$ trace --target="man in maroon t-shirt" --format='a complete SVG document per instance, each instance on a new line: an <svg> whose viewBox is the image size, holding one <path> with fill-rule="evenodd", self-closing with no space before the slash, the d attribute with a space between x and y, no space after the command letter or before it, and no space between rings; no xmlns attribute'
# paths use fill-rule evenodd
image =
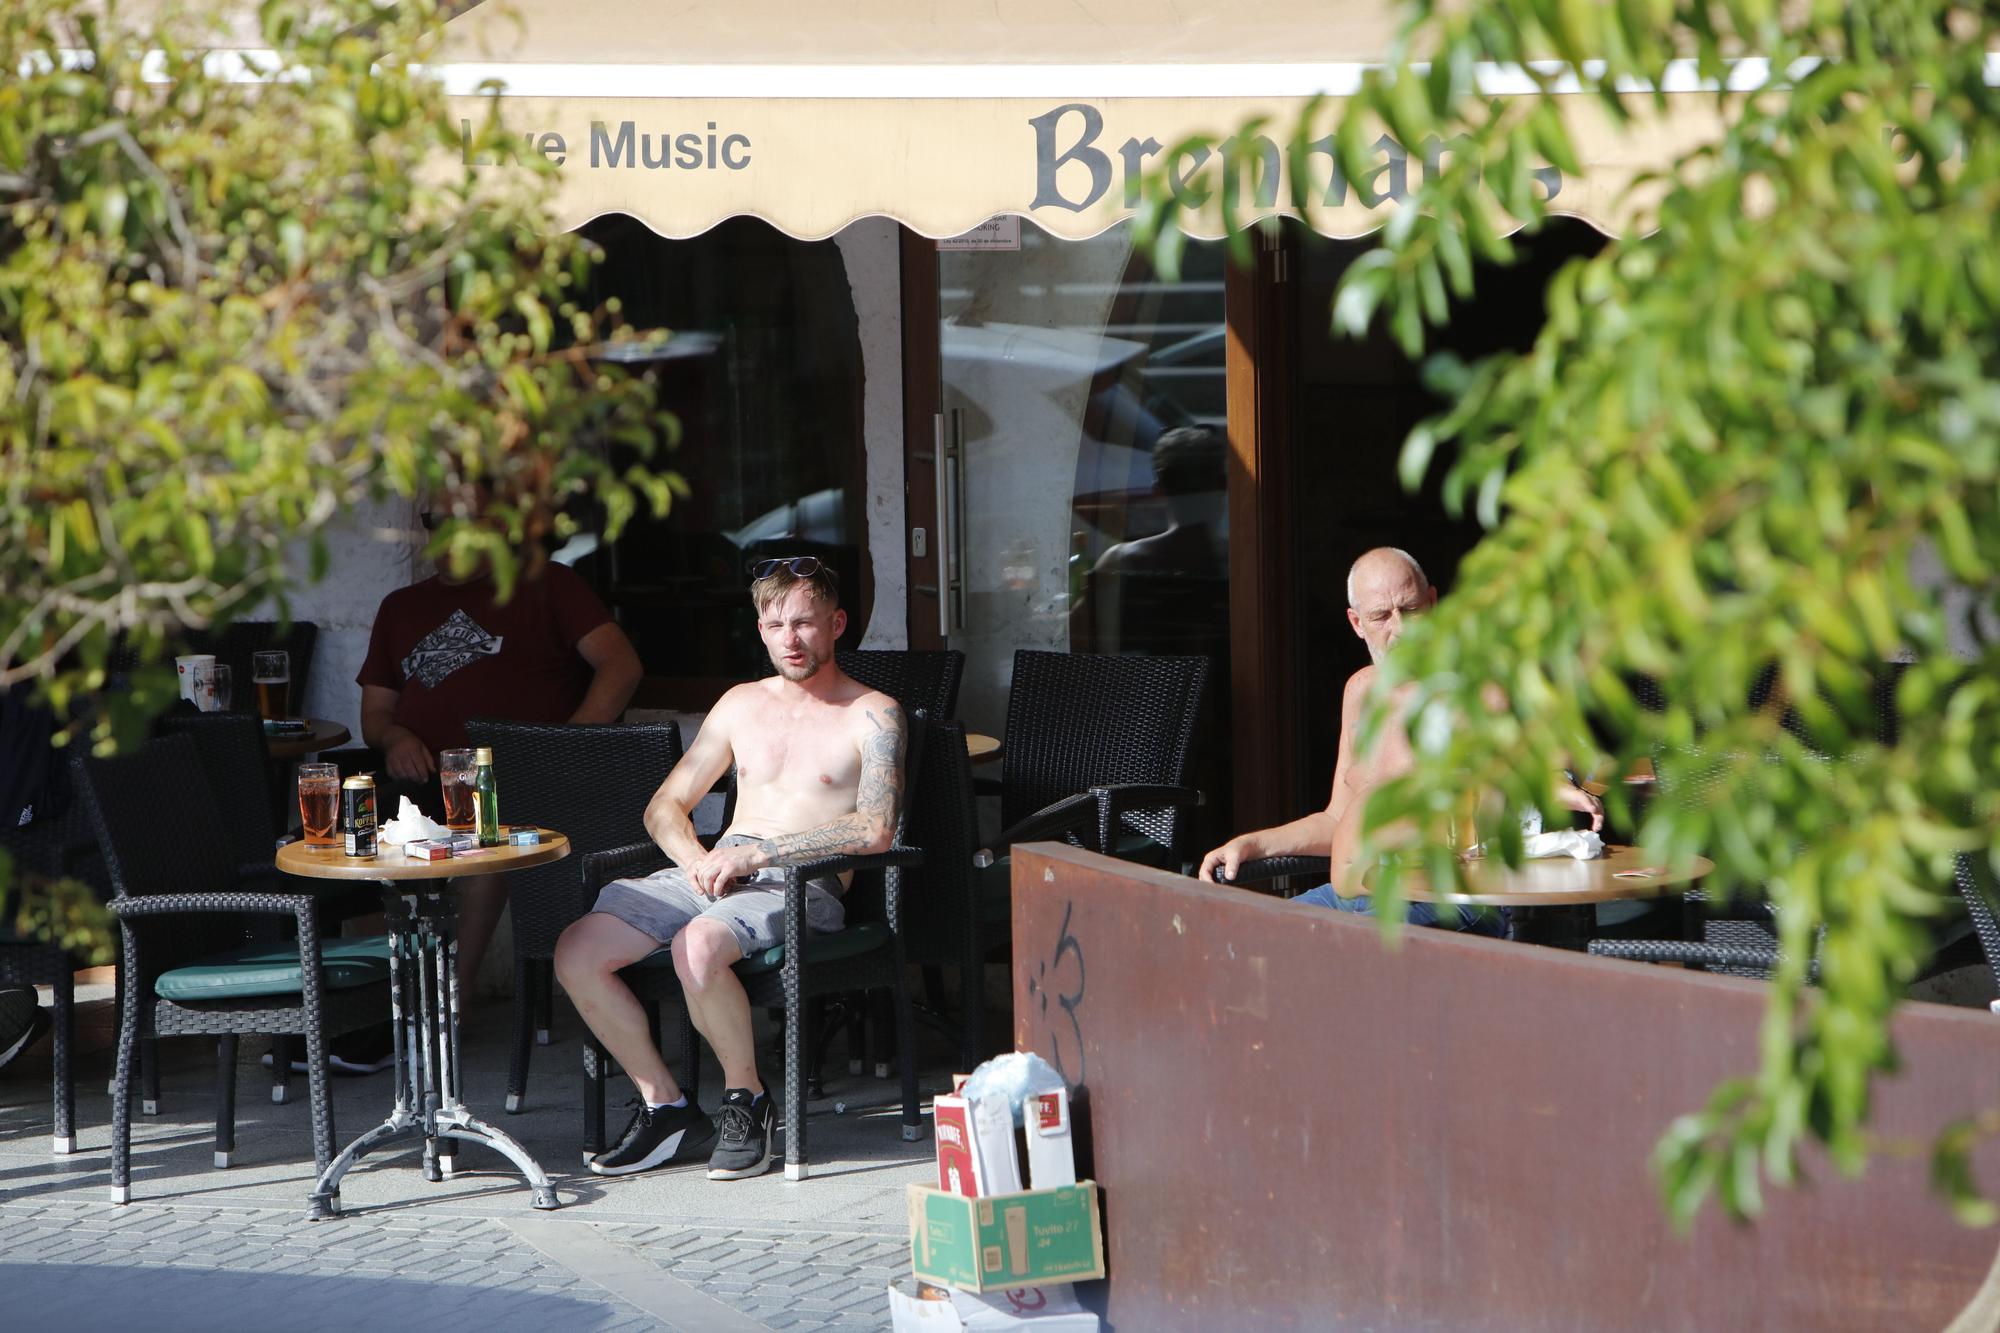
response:
<svg viewBox="0 0 2000 1333"><path fill-rule="evenodd" d="M356 678L362 689L361 728L364 741L383 752L389 779L381 794L382 818L393 817L399 795L408 794L435 819L443 816L437 776L438 751L467 746L465 722L479 716L531 722L604 723L618 720L642 676L642 665L634 647L588 584L568 567L550 562L538 577L520 580L509 603L499 605L493 583L485 576L455 582L440 574L389 594L378 609L366 658ZM506 898L498 875L461 877L458 977L468 992Z"/></svg>

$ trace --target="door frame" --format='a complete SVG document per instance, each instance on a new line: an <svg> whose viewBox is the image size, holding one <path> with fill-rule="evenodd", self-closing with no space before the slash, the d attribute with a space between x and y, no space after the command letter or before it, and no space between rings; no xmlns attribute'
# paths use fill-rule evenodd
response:
<svg viewBox="0 0 2000 1333"><path fill-rule="evenodd" d="M1249 266L1229 264L1225 280L1226 368L1229 461L1231 700L1234 822L1238 829L1263 827L1297 818L1304 750L1297 738L1300 670L1296 629L1299 584L1292 505L1292 396L1296 382L1296 341L1291 332L1292 273L1297 269L1296 240L1286 228L1255 233ZM937 540L937 458L941 387L940 283L937 242L905 227L899 230L902 306L908 640L911 649L940 649L941 557ZM924 555L915 555L914 534L925 533Z"/></svg>

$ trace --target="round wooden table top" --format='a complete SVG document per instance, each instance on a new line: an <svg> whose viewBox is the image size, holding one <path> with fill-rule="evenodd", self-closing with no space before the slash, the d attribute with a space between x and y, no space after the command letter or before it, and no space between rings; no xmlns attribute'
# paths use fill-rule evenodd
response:
<svg viewBox="0 0 2000 1333"><path fill-rule="evenodd" d="M1690 867L1672 868L1643 860L1638 847L1606 845L1606 857L1583 862L1567 857L1532 859L1513 869L1496 857L1479 857L1467 863L1468 881L1474 892L1442 895L1445 901L1491 906L1528 907L1586 904L1657 897L1672 888L1697 880L1713 870L1713 861L1698 856ZM1402 881L1405 898L1414 901L1439 901L1421 870L1411 869Z"/></svg>
<svg viewBox="0 0 2000 1333"><path fill-rule="evenodd" d="M399 847L383 850L373 857L350 857L339 847L308 848L302 841L286 844L277 852L276 865L283 872L304 877L335 880L388 881L440 879L510 871L553 862L569 856L570 844L566 836L546 828L539 830L543 842L526 846L507 844L436 861L408 858Z"/></svg>
<svg viewBox="0 0 2000 1333"><path fill-rule="evenodd" d="M343 745L351 739L351 733L345 726L331 720L308 718L306 731L302 733L274 733L266 731L267 750L274 758L293 758Z"/></svg>
<svg viewBox="0 0 2000 1333"><path fill-rule="evenodd" d="M974 762L978 762L996 757L1001 747L1001 740L985 734L968 732L965 738L969 757Z"/></svg>

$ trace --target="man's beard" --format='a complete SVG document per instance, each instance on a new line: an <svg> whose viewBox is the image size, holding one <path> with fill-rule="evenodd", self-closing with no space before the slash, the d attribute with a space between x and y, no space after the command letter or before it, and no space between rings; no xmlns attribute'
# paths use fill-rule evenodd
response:
<svg viewBox="0 0 2000 1333"><path fill-rule="evenodd" d="M801 683L813 677L825 665L825 659L817 656L808 651L804 654L806 659L803 663L795 665L786 662L781 655L774 654L772 660L779 674L785 679L794 683Z"/></svg>

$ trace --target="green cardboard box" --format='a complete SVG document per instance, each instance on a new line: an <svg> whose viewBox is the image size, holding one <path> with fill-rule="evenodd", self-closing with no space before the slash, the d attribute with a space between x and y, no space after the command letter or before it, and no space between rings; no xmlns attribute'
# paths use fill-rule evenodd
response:
<svg viewBox="0 0 2000 1333"><path fill-rule="evenodd" d="M975 1293L1102 1278L1105 1272L1096 1183L1084 1181L1068 1186L970 1198L914 1183L907 1187L914 1275L931 1282Z"/></svg>

